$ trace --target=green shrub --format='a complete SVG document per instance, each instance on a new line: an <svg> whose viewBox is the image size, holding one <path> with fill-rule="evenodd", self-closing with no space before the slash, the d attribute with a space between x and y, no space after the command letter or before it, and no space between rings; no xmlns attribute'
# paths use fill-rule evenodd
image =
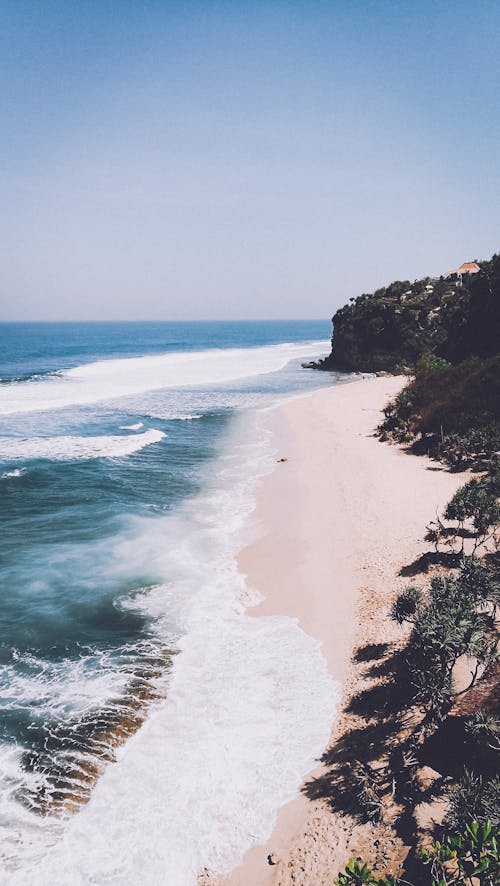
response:
<svg viewBox="0 0 500 886"><path fill-rule="evenodd" d="M469 462L480 461L487 462L494 458L500 450L500 422L496 421L481 427L473 428L461 433L450 433L443 436L442 440L438 443L436 453L438 457L452 466L457 467L465 467Z"/></svg>
<svg viewBox="0 0 500 886"><path fill-rule="evenodd" d="M446 507L444 514L446 520L456 521L462 533L467 522L471 523L475 537L474 550L486 541L492 528L500 522L500 507L495 494L489 491L488 486L481 480L473 479L457 491Z"/></svg>
<svg viewBox="0 0 500 886"><path fill-rule="evenodd" d="M500 827L500 778L486 779L479 775L469 771L465 771L457 786L450 791L449 798L449 808L445 821L446 825L451 832L455 834L462 832L466 826L475 820L482 824L490 820L495 828Z"/></svg>
<svg viewBox="0 0 500 886"><path fill-rule="evenodd" d="M493 712L483 710L479 710L466 722L466 734L474 738L478 745L485 747L486 746L496 751L500 751L500 715ZM490 813L488 817L493 817Z"/></svg>
<svg viewBox="0 0 500 886"><path fill-rule="evenodd" d="M344 873L340 873L333 881L336 886L396 886L398 880L390 876L385 876L381 878L376 877L366 863L358 859L353 859L345 867Z"/></svg>
<svg viewBox="0 0 500 886"><path fill-rule="evenodd" d="M500 577L497 569L484 566L478 558L474 556L463 558L460 571L456 581L459 592L470 597L471 605L482 606L490 605L493 609L493 615L500 604Z"/></svg>
<svg viewBox="0 0 500 886"><path fill-rule="evenodd" d="M471 675L471 686L475 682L480 664L487 665L496 658L497 639L491 623L491 615L482 611L485 603L496 599L496 584L485 569L470 557L464 563L458 577L435 577L425 593L411 586L398 597L391 610L391 617L400 624L406 621L413 626L406 649L406 679L412 688L415 701L425 707L427 722L440 721L446 713L453 699L453 670L458 659L465 655L476 662L475 670Z"/></svg>
<svg viewBox="0 0 500 886"><path fill-rule="evenodd" d="M401 593L393 604L390 610L390 618L400 624L406 621L412 622L422 602L422 592L416 587L411 586Z"/></svg>
<svg viewBox="0 0 500 886"><path fill-rule="evenodd" d="M431 355L422 359L415 377L384 410L385 418L379 429L380 433L390 436L397 442L407 442L416 439L420 434L426 442L426 450L431 454L443 458L456 467L465 467L469 462L486 461L493 459L500 449L500 355L483 360L471 359L457 365L445 367L440 359Z"/></svg>
<svg viewBox="0 0 500 886"><path fill-rule="evenodd" d="M447 369L451 366L448 361L432 352L429 351L425 352L417 363L415 369L415 374L416 378L421 378Z"/></svg>
<svg viewBox="0 0 500 886"><path fill-rule="evenodd" d="M435 840L432 845L420 851L420 856L424 869L413 886L492 886L497 886L500 881L500 862L499 853L500 835L498 827L491 821L468 820L456 833L447 833L442 840ZM364 861L360 858L351 860L345 868L333 881L336 886L396 886L400 883L406 886L412 886L411 882L405 879L401 880L390 875L378 878Z"/></svg>
<svg viewBox="0 0 500 886"><path fill-rule="evenodd" d="M447 886L453 884L457 886L472 886L477 883L483 886L498 886L500 875L499 847L500 833L489 820L483 824L475 820L467 824L457 835L447 835L443 841L435 841L431 848L422 850L422 862L430 868L431 883L441 886Z"/></svg>

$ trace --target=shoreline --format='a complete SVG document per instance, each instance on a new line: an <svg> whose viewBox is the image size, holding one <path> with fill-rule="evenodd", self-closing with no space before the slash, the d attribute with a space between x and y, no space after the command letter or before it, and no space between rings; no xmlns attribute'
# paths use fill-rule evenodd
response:
<svg viewBox="0 0 500 886"><path fill-rule="evenodd" d="M460 476L446 472L424 457L412 456L391 445L380 443L374 434L384 404L396 395L406 381L402 376L363 379L325 389L284 402L267 413L264 426L272 433L279 459L285 458L258 486L253 522L262 529L258 539L239 552L239 568L246 575L248 586L259 591L265 599L247 613L252 616L283 615L296 618L303 631L321 642L331 678L342 685L342 703L333 724L329 747L353 727L353 716L345 711L348 702L364 687L364 671L352 658L355 649L368 643L396 643L401 633L385 617L391 600L409 581L398 577L399 569L423 554L425 526L462 483ZM318 761L318 767L306 777L298 796L279 809L272 834L265 844L249 847L240 865L227 877L210 878L208 882L228 886L331 886L332 879L364 842L374 843L374 825L360 825L332 810L325 792L314 788L325 780L325 766ZM393 865L404 849L392 839Z"/></svg>

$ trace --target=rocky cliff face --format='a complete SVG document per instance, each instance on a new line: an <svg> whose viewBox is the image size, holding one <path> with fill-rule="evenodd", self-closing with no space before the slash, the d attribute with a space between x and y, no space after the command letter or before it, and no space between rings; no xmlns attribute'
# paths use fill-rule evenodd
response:
<svg viewBox="0 0 500 886"><path fill-rule="evenodd" d="M431 351L454 364L471 356L488 357L500 351L500 255L496 255L489 261L480 263L481 273L464 277L462 285L455 279L425 279L411 283L407 281L397 281L371 294L363 294L336 312L333 319L332 353L321 363L321 368L345 371L393 371L401 367L412 367L426 351Z"/></svg>

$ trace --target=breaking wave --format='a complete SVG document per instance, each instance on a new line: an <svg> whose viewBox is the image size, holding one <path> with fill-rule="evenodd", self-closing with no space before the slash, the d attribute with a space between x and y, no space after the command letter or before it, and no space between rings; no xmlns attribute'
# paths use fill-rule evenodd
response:
<svg viewBox="0 0 500 886"><path fill-rule="evenodd" d="M166 436L164 432L156 429L149 429L143 433L123 436L116 435L84 436L35 437L26 439L11 437L0 437L0 460L5 461L45 459L44 460L64 461L82 460L107 457L118 458L127 456L159 441ZM20 476L14 471L2 476Z"/></svg>
<svg viewBox="0 0 500 886"><path fill-rule="evenodd" d="M27 468L18 468L13 470L4 472L0 476L1 479L17 478L23 476L26 472Z"/></svg>
<svg viewBox="0 0 500 886"><path fill-rule="evenodd" d="M327 348L327 342L318 341L309 343L295 344L287 343L267 346L170 353L134 358L112 359L81 365L72 369L62 371L55 376L1 386L0 394L0 414L26 413L65 408L69 406L94 404L148 391L189 386L219 384L278 371L295 358L316 357Z"/></svg>

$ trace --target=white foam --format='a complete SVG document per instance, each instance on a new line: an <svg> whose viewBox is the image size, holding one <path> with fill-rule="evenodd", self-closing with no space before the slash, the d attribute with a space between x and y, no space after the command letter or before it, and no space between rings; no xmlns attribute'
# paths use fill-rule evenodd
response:
<svg viewBox="0 0 500 886"><path fill-rule="evenodd" d="M33 459L46 459L58 461L82 460L105 457L124 457L138 451L147 446L157 442L167 435L158 429L150 429L141 434L121 436L116 435L84 436L35 437L31 438L0 437L0 460L7 461Z"/></svg>
<svg viewBox="0 0 500 886"><path fill-rule="evenodd" d="M149 406L145 406L144 410L144 414L149 418L165 421L191 421L201 419L204 415L201 413L186 413L180 412L167 408L155 408L151 409Z"/></svg>
<svg viewBox="0 0 500 886"><path fill-rule="evenodd" d="M41 714L63 720L67 717L82 716L87 710L103 708L108 700L124 691L127 683L129 667L117 669L114 657L108 652L94 652L84 653L77 659L68 658L53 662L41 660L30 654L16 655L13 662L0 665L0 690L2 697L2 710L16 710L20 707L31 712L35 717ZM20 661L24 670L19 669Z"/></svg>
<svg viewBox="0 0 500 886"><path fill-rule="evenodd" d="M154 415L150 413L150 417L155 418L161 418L165 420L176 421L189 421L196 420L202 418L202 414L194 414L172 413L165 412L162 414L158 413Z"/></svg>
<svg viewBox="0 0 500 886"><path fill-rule="evenodd" d="M140 430L143 426L143 422L137 422L137 423L129 425L121 426L122 431L123 430L131 430L135 431Z"/></svg>
<svg viewBox="0 0 500 886"><path fill-rule="evenodd" d="M237 865L248 847L269 837L279 805L296 795L301 779L312 767L326 744L340 689L330 678L318 643L302 631L294 619L286 617L251 617L243 603L253 596L237 566L236 553L252 529L249 518L253 508L256 478L271 469L277 454L264 444L260 429L255 439L247 418L211 473L213 481L207 492L181 508L173 516L135 520L124 537L109 552L109 571L116 576L140 572L144 564L165 577L165 583L127 601L127 607L139 607L156 619L158 635L168 635L173 621L182 634L165 700L157 703L139 731L118 752L118 762L109 765L86 804L76 816L62 820L39 818L16 806L8 793L0 815L9 824L3 863L9 886L59 886L109 883L118 886L146 883L150 886L195 886L198 872L204 868L224 874ZM16 761L9 761L15 781Z"/></svg>
<svg viewBox="0 0 500 886"><path fill-rule="evenodd" d="M26 468L19 468L21 469L16 469L9 471L7 471L1 474L1 479L14 478L20 477L26 473Z"/></svg>
<svg viewBox="0 0 500 886"><path fill-rule="evenodd" d="M133 358L107 360L83 365L61 372L55 377L3 385L0 390L0 414L23 413L59 409L73 405L91 404L158 389L221 383L281 370L292 359L314 357L328 349L328 342L317 341L309 343L295 344L289 343L253 348L218 349L190 352L179 352Z"/></svg>

